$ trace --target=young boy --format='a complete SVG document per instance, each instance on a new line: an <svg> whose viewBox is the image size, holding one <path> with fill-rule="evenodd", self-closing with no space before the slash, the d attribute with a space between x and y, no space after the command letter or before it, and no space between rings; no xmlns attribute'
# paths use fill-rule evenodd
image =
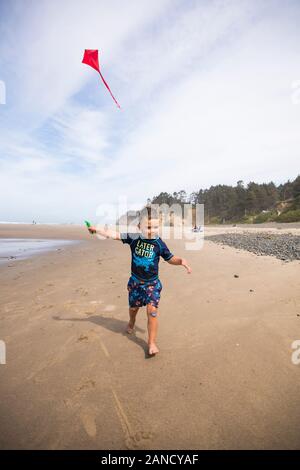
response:
<svg viewBox="0 0 300 470"><path fill-rule="evenodd" d="M138 228L140 233L119 233L107 228L101 229L93 227L89 227L90 233L98 233L104 237L122 241L125 244L129 244L131 249L131 274L127 286L129 297L129 322L126 330L128 334L133 333L137 313L140 307L146 306L148 321L148 348L149 355L154 355L159 352L156 342L156 338L158 326L158 307L162 285L158 275L160 256L171 265L183 265L190 274L191 270L185 259L174 256L169 250L167 246L158 235L159 227L159 219L157 211L154 208L146 207L140 212Z"/></svg>

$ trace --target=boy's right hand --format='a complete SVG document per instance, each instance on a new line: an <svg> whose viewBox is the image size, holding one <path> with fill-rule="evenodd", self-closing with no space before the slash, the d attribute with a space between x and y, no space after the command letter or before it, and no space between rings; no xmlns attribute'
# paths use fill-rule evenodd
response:
<svg viewBox="0 0 300 470"><path fill-rule="evenodd" d="M107 224L106 223L104 227L97 225L97 229L93 226L88 227L89 232L92 234L97 234L99 237L100 240L102 236L105 240L106 239L110 238L116 240L121 240L120 233L110 229L109 228Z"/></svg>

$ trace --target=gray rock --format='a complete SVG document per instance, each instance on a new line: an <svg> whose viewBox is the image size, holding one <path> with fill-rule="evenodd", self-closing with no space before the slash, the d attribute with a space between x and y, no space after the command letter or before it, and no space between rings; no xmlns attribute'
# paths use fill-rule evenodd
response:
<svg viewBox="0 0 300 470"><path fill-rule="evenodd" d="M253 233L247 233L240 234L232 233L208 236L205 237L205 240L209 240L223 245L227 245L235 248L236 249L242 249L254 253L259 256L273 256L286 262L296 260L300 260L300 236L289 234ZM236 274L235 277L239 277Z"/></svg>

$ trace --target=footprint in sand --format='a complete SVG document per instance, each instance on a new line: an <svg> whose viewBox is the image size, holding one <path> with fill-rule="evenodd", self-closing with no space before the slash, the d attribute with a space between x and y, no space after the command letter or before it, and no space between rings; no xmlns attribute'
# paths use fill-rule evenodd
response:
<svg viewBox="0 0 300 470"><path fill-rule="evenodd" d="M81 294L82 296L86 296L88 295L88 291L85 289L81 287L80 287L76 289L75 292Z"/></svg>
<svg viewBox="0 0 300 470"><path fill-rule="evenodd" d="M128 450L129 449L144 449L145 445L149 445L149 441L150 441L154 438L154 434L151 432L139 431L134 434L126 437L125 440L125 444Z"/></svg>
<svg viewBox="0 0 300 470"><path fill-rule="evenodd" d="M92 379L87 378L81 381L73 391L72 390L71 396L63 398L63 402L66 407L74 409L75 406L76 408L81 406L81 402L82 396L83 395L96 387L96 382Z"/></svg>
<svg viewBox="0 0 300 470"><path fill-rule="evenodd" d="M4 311L5 313L9 313L9 317L6 317L6 319L13 318L13 317L22 315L25 311L25 310L22 306L15 304L10 303L4 306Z"/></svg>
<svg viewBox="0 0 300 470"><path fill-rule="evenodd" d="M87 434L92 438L96 437L97 433L97 428L95 420L95 416L91 409L90 410L86 409L81 412L80 417L83 426Z"/></svg>
<svg viewBox="0 0 300 470"><path fill-rule="evenodd" d="M88 332L84 334L82 333L77 340L77 342L85 342L90 341L99 340L99 334L98 334L93 330L89 330Z"/></svg>
<svg viewBox="0 0 300 470"><path fill-rule="evenodd" d="M153 433L149 431L149 432L142 431L140 432L135 433L134 437L135 441L140 442L140 441L149 440L153 439Z"/></svg>
<svg viewBox="0 0 300 470"><path fill-rule="evenodd" d="M77 342L88 341L89 337L86 335L81 334L77 340Z"/></svg>
<svg viewBox="0 0 300 470"><path fill-rule="evenodd" d="M43 305L37 310L45 309L49 309L55 307L51 304L47 305Z"/></svg>
<svg viewBox="0 0 300 470"><path fill-rule="evenodd" d="M67 397L63 399L63 403L68 407L73 409L75 407L81 406L81 402L82 396L83 395L96 387L96 382L92 379L87 379L81 380L81 381L78 385L73 391L70 397Z"/></svg>
<svg viewBox="0 0 300 470"><path fill-rule="evenodd" d="M87 379L83 381L82 381L79 386L75 389L75 393L77 394L83 391L84 390L90 389L95 387L96 386L96 382L92 379Z"/></svg>

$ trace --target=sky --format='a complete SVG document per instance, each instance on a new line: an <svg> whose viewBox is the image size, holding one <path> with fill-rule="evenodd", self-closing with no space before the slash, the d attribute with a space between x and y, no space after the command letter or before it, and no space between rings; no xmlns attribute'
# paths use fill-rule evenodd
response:
<svg viewBox="0 0 300 470"><path fill-rule="evenodd" d="M280 184L299 175L300 131L300 1L212 0L31 0L0 0L0 221L80 223L85 219L100 220L110 206L125 201L128 209L135 209L162 191L172 192L184 189L188 193L219 184L235 185L238 180ZM84 49L99 49L101 70L120 105L118 109L95 71L81 63Z"/></svg>

